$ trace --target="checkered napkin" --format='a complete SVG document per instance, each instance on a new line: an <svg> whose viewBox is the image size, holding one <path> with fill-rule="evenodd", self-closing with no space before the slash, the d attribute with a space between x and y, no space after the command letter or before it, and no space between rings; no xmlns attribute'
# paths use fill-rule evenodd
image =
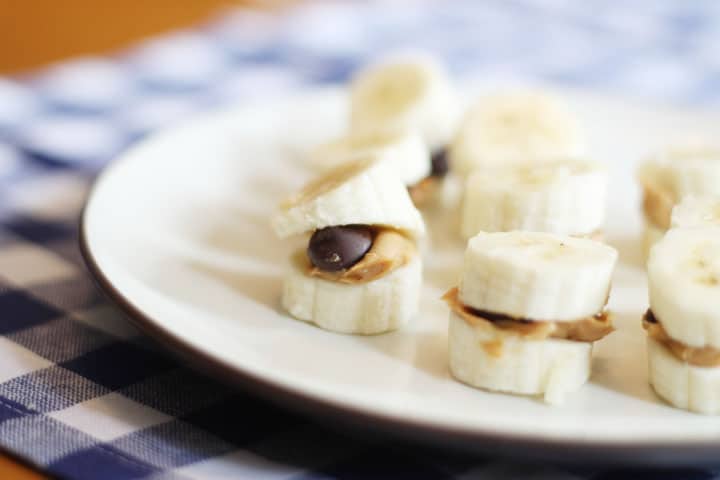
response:
<svg viewBox="0 0 720 480"><path fill-rule="evenodd" d="M569 471L542 465L517 466L498 460L411 449L395 442L353 440L252 396L226 388L177 364L131 327L117 309L102 299L84 268L77 249L77 221L86 191L96 172L119 151L148 132L200 110L250 99L264 98L311 84L341 82L358 66L389 50L424 49L442 57L456 75L548 81L670 101L710 105L720 103L720 22L720 3L714 1L678 2L670 0L638 2L610 1L532 0L469 2L388 2L312 4L271 16L264 12L230 11L199 29L162 36L109 58L87 58L66 62L24 79L0 79L0 447L53 475L73 479L176 478L180 479L259 478L594 478L637 478L638 472ZM714 473L698 470L644 472L645 478L712 478Z"/></svg>

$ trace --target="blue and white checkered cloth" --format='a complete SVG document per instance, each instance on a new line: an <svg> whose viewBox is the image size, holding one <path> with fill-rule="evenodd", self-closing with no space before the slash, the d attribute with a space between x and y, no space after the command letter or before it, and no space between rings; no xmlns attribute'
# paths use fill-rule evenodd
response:
<svg viewBox="0 0 720 480"><path fill-rule="evenodd" d="M638 478L639 472L565 470L547 465L514 466L508 461L417 450L398 443L352 439L254 397L224 387L175 363L138 333L114 307L103 301L83 266L77 247L77 221L86 190L98 170L131 142L156 129L201 110L251 99L260 99L312 85L345 81L354 68L390 50L425 49L444 59L454 74L560 83L672 102L709 106L720 104L720 2L569 0L456 1L310 4L278 14L233 10L199 29L162 36L109 58L87 58L66 62L26 78L0 78L0 447L52 475L71 479L368 478L562 478L573 479ZM643 478L714 478L713 471L687 470L644 472Z"/></svg>

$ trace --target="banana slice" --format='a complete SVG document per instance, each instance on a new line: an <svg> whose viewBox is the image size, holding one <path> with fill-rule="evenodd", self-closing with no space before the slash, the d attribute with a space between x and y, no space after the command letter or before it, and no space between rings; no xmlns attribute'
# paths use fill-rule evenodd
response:
<svg viewBox="0 0 720 480"><path fill-rule="evenodd" d="M481 233L470 239L465 255L464 266L460 286L460 299L462 303L476 309L501 314L520 319L571 322L592 316L603 310L608 298L612 274L618 255L616 250L602 243L587 239L533 232L514 231L499 233Z"/></svg>
<svg viewBox="0 0 720 480"><path fill-rule="evenodd" d="M661 164L661 168L665 170L665 174L672 192L678 200L689 194L720 194L720 151L713 152L703 151L671 156Z"/></svg>
<svg viewBox="0 0 720 480"><path fill-rule="evenodd" d="M420 214L413 204L404 185L396 175L390 163L380 161L379 156L368 154L331 170L318 179L310 183L298 194L290 198L281 207L281 211L272 219L273 227L278 236L285 237L330 226L355 224L378 225L387 226L404 231L414 237L421 237L426 230Z"/></svg>
<svg viewBox="0 0 720 480"><path fill-rule="evenodd" d="M458 113L458 102L446 73L437 63L427 58L410 58L377 65L359 73L353 80L351 88L351 127L353 131L403 130L419 132L433 151L446 145L454 131Z"/></svg>
<svg viewBox="0 0 720 480"><path fill-rule="evenodd" d="M291 259L291 267L284 280L282 299L282 305L294 317L334 332L356 334L376 334L400 328L417 313L422 278L421 260L417 257L404 266L375 281L358 284L348 284L331 281L307 275L308 265L304 252L300 252Z"/></svg>
<svg viewBox="0 0 720 480"><path fill-rule="evenodd" d="M674 356L660 343L648 337L647 343L648 353L649 380L657 394L676 407L704 414L720 414L720 368L704 367L689 365L679 360Z"/></svg>
<svg viewBox="0 0 720 480"><path fill-rule="evenodd" d="M638 170L638 179L644 192L643 207L645 214L655 225L661 228L669 228L671 221L671 212L673 207L687 195L720 195L720 150L710 146L696 146L689 147L671 147L645 161Z"/></svg>
<svg viewBox="0 0 720 480"><path fill-rule="evenodd" d="M648 262L648 281L650 305L653 313L671 338L691 347L701 347L708 346L720 349L720 228L715 227L670 229L665 235L651 250Z"/></svg>
<svg viewBox="0 0 720 480"><path fill-rule="evenodd" d="M532 395L543 394L546 402L553 404L561 403L567 393L577 390L589 379L591 368L592 343L552 339L538 341L498 334L498 330L474 328L455 313L450 313L449 340L450 370L457 379L469 385L495 391Z"/></svg>
<svg viewBox="0 0 720 480"><path fill-rule="evenodd" d="M582 155L584 149L582 136L575 118L560 100L546 93L526 91L504 94L482 98L465 116L450 148L450 161L453 171L464 177L477 168L546 158L573 157Z"/></svg>
<svg viewBox="0 0 720 480"><path fill-rule="evenodd" d="M604 221L607 183L607 173L600 165L592 162L572 159L560 159L542 163L531 162L476 171L468 177L464 195L462 219L462 233L466 239L482 231L490 232L520 230L537 231L573 235L589 235L601 230Z"/></svg>
<svg viewBox="0 0 720 480"><path fill-rule="evenodd" d="M705 196L689 195L673 208L671 219L671 226L675 228L679 227L684 228L720 226L720 196Z"/></svg>
<svg viewBox="0 0 720 480"><path fill-rule="evenodd" d="M431 167L429 151L421 136L417 133L388 131L382 131L350 134L344 137L319 146L310 153L309 162L312 168L321 172L325 172L362 155L375 154L380 157L380 161L385 161L391 164L397 175L407 186L415 185L430 174Z"/></svg>

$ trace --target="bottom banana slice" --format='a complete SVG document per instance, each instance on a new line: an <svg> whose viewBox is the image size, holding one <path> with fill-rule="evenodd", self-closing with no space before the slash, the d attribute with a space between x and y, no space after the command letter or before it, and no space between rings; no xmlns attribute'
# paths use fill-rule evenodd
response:
<svg viewBox="0 0 720 480"><path fill-rule="evenodd" d="M291 267L284 280L282 298L282 305L294 317L334 332L356 334L377 334L399 328L417 313L421 283L422 267L420 258L416 257L407 264L372 282L353 284L346 284L330 281L307 275L307 267L296 254L291 260Z"/></svg>
<svg viewBox="0 0 720 480"><path fill-rule="evenodd" d="M702 367L690 365L679 360L674 356L660 343L648 337L647 343L648 352L649 378L650 382L657 394L673 406L703 414L720 414L720 367Z"/></svg>
<svg viewBox="0 0 720 480"><path fill-rule="evenodd" d="M474 328L455 313L450 313L449 346L450 370L457 379L472 386L494 391L531 395L542 395L547 403L554 404L562 403L566 394L580 388L589 378L591 369L592 343L556 339L536 340L526 340L519 337L503 335L493 330Z"/></svg>

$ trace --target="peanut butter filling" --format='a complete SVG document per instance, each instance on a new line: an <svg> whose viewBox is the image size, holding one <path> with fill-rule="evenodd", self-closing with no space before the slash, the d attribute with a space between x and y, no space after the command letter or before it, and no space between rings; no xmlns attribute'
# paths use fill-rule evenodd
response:
<svg viewBox="0 0 720 480"><path fill-rule="evenodd" d="M437 188L438 186L438 178L429 176L423 179L415 185L408 187L408 192L414 204L417 206L425 204L431 197Z"/></svg>
<svg viewBox="0 0 720 480"><path fill-rule="evenodd" d="M676 202L673 195L656 182L646 179L641 179L641 183L643 187L643 197L642 206L644 214L649 221L656 226L662 229L667 229L670 227L672 210Z"/></svg>
<svg viewBox="0 0 720 480"><path fill-rule="evenodd" d="M363 258L348 269L335 272L324 271L314 266L308 260L308 275L331 281L349 284L359 284L374 281L409 263L417 253L414 242L398 231L388 228L378 228L375 233L372 245Z"/></svg>
<svg viewBox="0 0 720 480"><path fill-rule="evenodd" d="M720 350L712 347L691 347L670 337L650 309L643 316L642 326L647 332L648 336L660 343L678 359L691 365L703 367L715 367L720 366Z"/></svg>
<svg viewBox="0 0 720 480"><path fill-rule="evenodd" d="M451 310L472 326L482 328L493 328L511 335L517 335L529 340L543 340L548 338L561 339L583 342L594 342L606 336L614 330L609 313L604 311L592 316L572 322L538 321L526 319L517 319L504 315L476 310L461 303L459 299L459 288L453 287L442 298L450 306Z"/></svg>

